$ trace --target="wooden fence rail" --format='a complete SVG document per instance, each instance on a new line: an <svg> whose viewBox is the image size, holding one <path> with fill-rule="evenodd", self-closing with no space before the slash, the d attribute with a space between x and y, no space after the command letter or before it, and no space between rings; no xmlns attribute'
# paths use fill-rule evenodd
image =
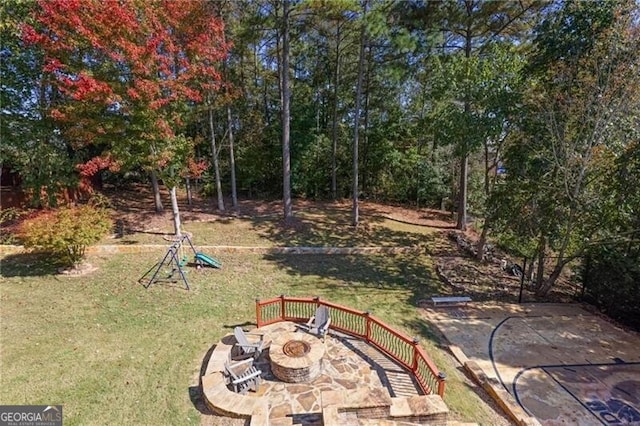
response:
<svg viewBox="0 0 640 426"><path fill-rule="evenodd" d="M389 356L413 374L417 382L425 394L437 394L444 397L446 375L440 372L416 339L412 339L393 329L367 312L360 311L326 301L319 298L305 298L282 296L267 300L256 300L256 310L257 326L261 327L270 324L283 321L304 322L314 315L317 307L324 304L329 310L331 321L330 328L358 338L362 338Z"/></svg>

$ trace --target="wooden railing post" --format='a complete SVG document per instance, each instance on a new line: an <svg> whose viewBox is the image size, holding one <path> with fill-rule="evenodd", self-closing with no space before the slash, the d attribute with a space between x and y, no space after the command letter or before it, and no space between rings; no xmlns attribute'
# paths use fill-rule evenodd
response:
<svg viewBox="0 0 640 426"><path fill-rule="evenodd" d="M413 350L412 371L415 375L417 371L418 367L418 355L419 339L415 336L412 341L413 349Z"/></svg>
<svg viewBox="0 0 640 426"><path fill-rule="evenodd" d="M443 372L439 372L438 375L438 388L437 392L439 396L443 398L444 397L446 378L446 374Z"/></svg>
<svg viewBox="0 0 640 426"><path fill-rule="evenodd" d="M286 295L282 294L280 296L281 301L280 304L280 310L281 312L280 317L283 322L285 319L285 296Z"/></svg>
<svg viewBox="0 0 640 426"><path fill-rule="evenodd" d="M370 319L370 313L371 312L367 311L365 312L364 313L366 322L365 326L366 330L365 332L366 342L369 343L370 341L371 326Z"/></svg>
<svg viewBox="0 0 640 426"><path fill-rule="evenodd" d="M259 328L261 327L262 323L261 312L260 301L257 297L255 300L256 306L256 322L257 322L256 326Z"/></svg>

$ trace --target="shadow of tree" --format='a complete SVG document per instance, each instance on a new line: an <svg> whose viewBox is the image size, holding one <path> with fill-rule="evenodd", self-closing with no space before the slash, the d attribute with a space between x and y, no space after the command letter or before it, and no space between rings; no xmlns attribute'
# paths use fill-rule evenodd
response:
<svg viewBox="0 0 640 426"><path fill-rule="evenodd" d="M318 282L312 284L317 295L331 299L332 295L347 292L358 296L360 300L366 300L366 306L350 306L357 309L370 311L375 314L383 313L396 318L415 317L415 308L420 300L440 293L443 285L432 272L428 256L419 254L402 254L400 255L265 255L264 259L277 264L292 276L301 278L301 280L292 280L291 287L301 293L309 291L309 281L313 281L313 277L319 277ZM431 340L435 339L433 333L420 333L423 337Z"/></svg>
<svg viewBox="0 0 640 426"><path fill-rule="evenodd" d="M214 414L212 411L207 405L205 401L201 378L205 375L211 356L217 345L213 345L208 350L203 358L198 376L198 383L189 387L188 389L189 397L193 405L201 414L210 415Z"/></svg>
<svg viewBox="0 0 640 426"><path fill-rule="evenodd" d="M59 261L48 254L42 253L19 253L7 255L3 258L0 270L0 275L4 277L23 277L38 276L55 275L58 273L58 269L61 265Z"/></svg>
<svg viewBox="0 0 640 426"><path fill-rule="evenodd" d="M365 216L360 226L353 228L349 210L328 207L320 209L309 209L298 213L290 222L254 219L253 226L262 232L264 237L278 245L323 247L412 247L417 249L409 253L360 255L325 255L321 254L299 255L266 254L263 258L277 264L291 276L304 278L298 285L295 279L291 285L294 289L297 285L308 288L308 280L319 277L317 289L329 298L334 293L346 290L367 298L368 306L353 306L358 309L375 311L389 310L392 300L384 296L385 292L394 291L394 298L400 297L402 305L396 303L394 316L415 315L412 311L419 301L442 292L443 284L434 273L430 257L426 254L436 242L438 235L429 228L415 226L415 229L393 229L387 226L386 219L380 216ZM421 334L426 338L434 340L433 332Z"/></svg>
<svg viewBox="0 0 640 426"><path fill-rule="evenodd" d="M393 230L384 225L386 219L379 216L365 217L358 227L352 226L350 216L343 211L336 209L328 209L324 211L317 211L317 209L309 209L299 213L288 222L269 220L258 218L252 220L254 228L264 236L278 245L297 246L305 246L364 247L429 247L435 239L435 233L415 225L416 232Z"/></svg>

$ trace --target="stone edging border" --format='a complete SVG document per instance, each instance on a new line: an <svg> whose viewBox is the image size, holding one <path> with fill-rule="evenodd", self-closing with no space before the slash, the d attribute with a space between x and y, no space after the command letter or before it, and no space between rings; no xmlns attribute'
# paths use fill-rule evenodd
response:
<svg viewBox="0 0 640 426"><path fill-rule="evenodd" d="M469 374L475 382L479 384L511 419L519 426L541 426L541 423L534 417L528 415L516 401L511 394L507 392L497 380L488 377L475 361L469 360L462 350L459 346L450 345L448 349Z"/></svg>
<svg viewBox="0 0 640 426"><path fill-rule="evenodd" d="M268 403L267 399L263 396L257 397L237 394L228 389L224 376L225 363L229 358L233 344L225 344L221 339L216 345L208 362L205 373L200 379L205 402L211 410L220 415L238 418L250 419L250 426L256 426L267 425L269 416ZM222 339L233 339L233 335L229 334Z"/></svg>
<svg viewBox="0 0 640 426"><path fill-rule="evenodd" d="M258 246L254 247L248 246L196 246L202 250L208 250L218 253L242 253L265 254L324 254L331 255L336 254L340 255L355 254L393 254L414 253L418 254L424 252L424 248L418 247L272 247ZM88 246L86 252L90 254L140 253L144 252L162 251L167 249L168 245L148 244L139 244L137 245L104 245ZM0 245L0 255L6 255L23 253L29 251L22 246L18 245Z"/></svg>

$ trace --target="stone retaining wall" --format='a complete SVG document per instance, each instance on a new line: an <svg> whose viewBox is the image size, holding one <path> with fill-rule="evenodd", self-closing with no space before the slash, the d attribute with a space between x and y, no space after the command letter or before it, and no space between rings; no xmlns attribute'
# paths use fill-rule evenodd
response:
<svg viewBox="0 0 640 426"><path fill-rule="evenodd" d="M391 254L414 253L421 253L424 249L417 247L260 247L238 246L197 246L198 250L216 253L242 253L265 254L334 254L338 255L353 254ZM125 245L100 245L87 247L86 254L162 252L168 249L168 245L147 244ZM5 255L23 253L27 251L23 246L15 245L0 245L0 255Z"/></svg>
<svg viewBox="0 0 640 426"><path fill-rule="evenodd" d="M255 426L261 426L268 425L269 410L267 398L238 394L228 389L224 375L225 365L229 358L231 350L233 346L232 339L232 335L227 335L217 344L212 353L201 381L204 398L207 405L211 410L218 414L230 417L251 419L250 425Z"/></svg>

